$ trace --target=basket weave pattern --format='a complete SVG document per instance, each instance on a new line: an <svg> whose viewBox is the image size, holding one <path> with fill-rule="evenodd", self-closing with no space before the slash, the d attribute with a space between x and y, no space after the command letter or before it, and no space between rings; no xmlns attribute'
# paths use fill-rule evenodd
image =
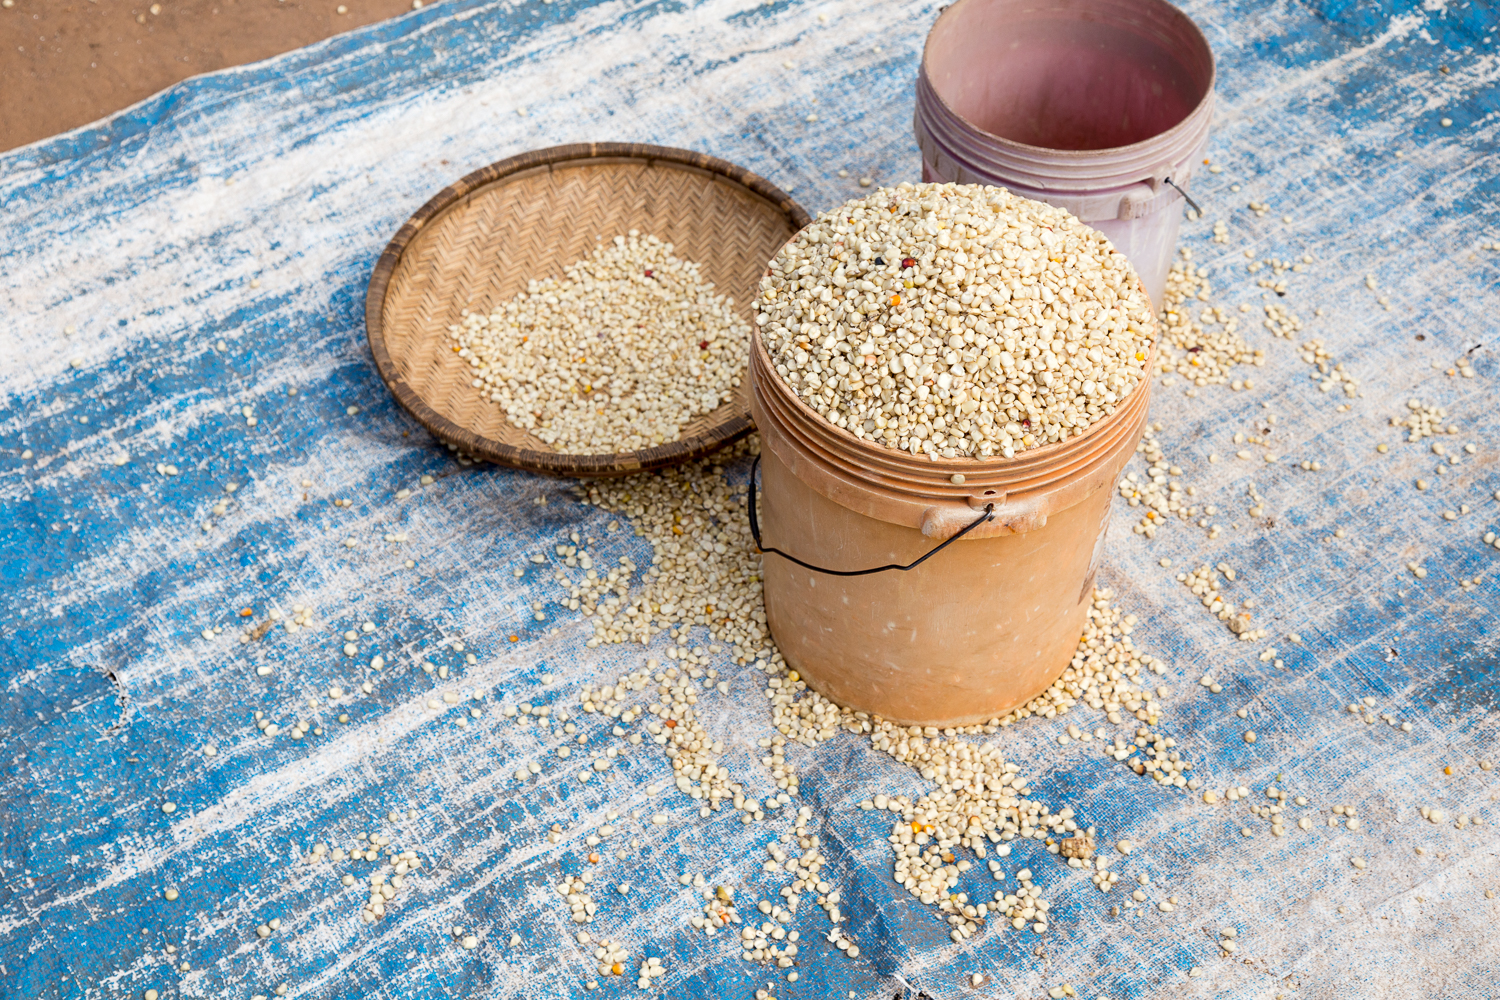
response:
<svg viewBox="0 0 1500 1000"><path fill-rule="evenodd" d="M366 303L367 329L378 370L397 400L437 437L476 457L547 474L592 477L624 475L695 459L750 432L748 370L732 400L686 424L677 440L639 452L591 456L563 454L508 421L500 407L474 389L469 365L454 352L447 327L460 322L462 309L485 309L509 300L532 280L561 275L564 267L591 252L599 242L635 229L673 243L676 256L698 262L717 293L733 298L736 313L753 325L753 304L767 262L810 218L797 204L769 183L724 161L688 151L626 144L590 144L550 148L501 161L451 185L418 211L396 235L376 266Z"/></svg>

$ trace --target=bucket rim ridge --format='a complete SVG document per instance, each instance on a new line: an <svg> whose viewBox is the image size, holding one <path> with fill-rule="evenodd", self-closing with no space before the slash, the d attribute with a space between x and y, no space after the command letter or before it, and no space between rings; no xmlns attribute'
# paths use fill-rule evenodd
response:
<svg viewBox="0 0 1500 1000"><path fill-rule="evenodd" d="M913 125L919 147L927 155L926 142L970 172L982 171L990 177L973 182L1013 188L1025 188L1060 196L1082 196L1152 183L1164 166L1178 185L1186 187L1193 175L1197 157L1206 146L1215 98L1211 93L1200 118L1197 111L1174 127L1193 125L1175 136L1171 148L1155 142L1160 136L1133 145L1099 150L1053 150L1004 139L979 129L942 102L925 78L925 71L919 70ZM924 101L924 93L932 94L931 101ZM1103 154L1123 154L1122 159Z"/></svg>

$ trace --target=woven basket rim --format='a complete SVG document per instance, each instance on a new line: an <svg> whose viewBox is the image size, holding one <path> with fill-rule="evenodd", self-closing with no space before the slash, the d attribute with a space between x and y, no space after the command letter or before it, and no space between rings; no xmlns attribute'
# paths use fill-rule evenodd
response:
<svg viewBox="0 0 1500 1000"><path fill-rule="evenodd" d="M470 457L548 475L587 478L622 476L673 466L705 456L749 434L754 429L748 409L696 435L635 452L582 455L522 448L477 434L443 417L406 383L390 355L382 316L389 286L402 257L426 225L475 192L502 183L518 174L594 160L659 162L709 173L750 191L782 212L795 233L810 224L811 216L785 192L758 175L725 160L691 150L643 144L602 142L561 145L527 152L492 163L461 178L435 194L403 224L384 249L372 271L365 302L366 333L378 374L399 405L440 441L454 446ZM741 378L748 384L749 364Z"/></svg>

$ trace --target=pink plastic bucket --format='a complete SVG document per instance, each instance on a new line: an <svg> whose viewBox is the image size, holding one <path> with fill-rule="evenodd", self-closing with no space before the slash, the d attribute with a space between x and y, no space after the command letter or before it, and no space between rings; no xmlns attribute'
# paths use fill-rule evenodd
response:
<svg viewBox="0 0 1500 1000"><path fill-rule="evenodd" d="M1000 185L1017 194L1064 208L1106 235L1134 264L1154 304L1160 305L1179 230L1184 195L1171 185L1186 191L1205 147L1213 103L1214 62L1207 41L1192 20L1164 0L959 0L940 14L928 37L917 83L914 129L923 156L923 180Z"/></svg>

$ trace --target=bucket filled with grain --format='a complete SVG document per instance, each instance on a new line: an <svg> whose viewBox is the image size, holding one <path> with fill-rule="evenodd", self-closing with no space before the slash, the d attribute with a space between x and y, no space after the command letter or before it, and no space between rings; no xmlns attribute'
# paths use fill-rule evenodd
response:
<svg viewBox="0 0 1500 1000"><path fill-rule="evenodd" d="M834 701L905 724L958 726L998 717L1044 690L1068 668L1085 622L1105 538L1113 485L1139 440L1148 405L1157 324L1139 277L1107 239L1062 210L981 185L902 184L845 204L818 217L779 252L762 281L751 361L751 409L762 436L760 516L767 622L784 656L807 682ZM915 567L904 569L957 535L953 543Z"/></svg>

